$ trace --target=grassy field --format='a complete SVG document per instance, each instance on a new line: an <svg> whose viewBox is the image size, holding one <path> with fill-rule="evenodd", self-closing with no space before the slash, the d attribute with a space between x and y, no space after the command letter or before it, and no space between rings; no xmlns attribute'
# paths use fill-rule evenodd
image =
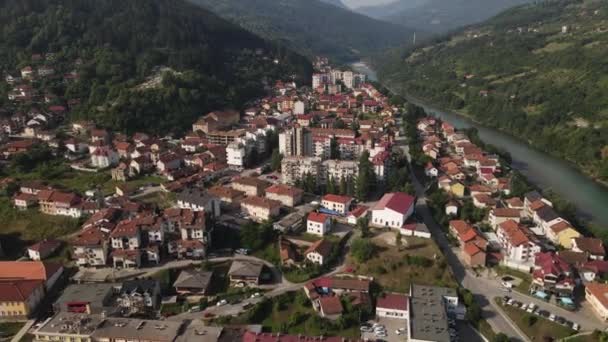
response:
<svg viewBox="0 0 608 342"><path fill-rule="evenodd" d="M432 240L413 237L402 237L403 245L400 249L390 243L390 237L375 236L372 240L377 247L375 254L371 259L363 263L357 262L350 254L347 259L347 265L351 266L356 274L372 276L386 291L408 292L411 283L452 287L456 287L457 285L441 252Z"/></svg>
<svg viewBox="0 0 608 342"><path fill-rule="evenodd" d="M556 323L552 322L547 319L524 312L524 311L514 307L502 304L500 299L496 299L497 302L514 323L533 341L544 341L546 336L558 340L567 337L575 333L575 331Z"/></svg>
<svg viewBox="0 0 608 342"><path fill-rule="evenodd" d="M602 334L604 339L608 338L608 333L605 332L603 333L597 330L593 332L593 333L585 335L573 337L567 340L569 342L593 342L602 341Z"/></svg>
<svg viewBox="0 0 608 342"><path fill-rule="evenodd" d="M156 204L159 208L164 209L172 207L174 205L176 196L174 193L169 193L161 191L154 193L148 195L136 198L138 202L139 201L145 203Z"/></svg>
<svg viewBox="0 0 608 342"><path fill-rule="evenodd" d="M530 274L520 271L500 266L496 266L495 270L500 276L504 276L509 275L521 279L521 281L514 289L519 292L524 294L529 295L529 291L531 284L532 279Z"/></svg>

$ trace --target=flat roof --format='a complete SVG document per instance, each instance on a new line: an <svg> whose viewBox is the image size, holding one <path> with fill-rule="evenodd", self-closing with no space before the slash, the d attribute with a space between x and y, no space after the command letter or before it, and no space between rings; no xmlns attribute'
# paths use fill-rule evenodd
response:
<svg viewBox="0 0 608 342"><path fill-rule="evenodd" d="M37 335L72 336L91 336L91 335L102 321L101 315L91 315L76 313L60 312L48 320L33 333Z"/></svg>
<svg viewBox="0 0 608 342"><path fill-rule="evenodd" d="M185 328L183 333L177 338L175 342L188 342L192 341L203 342L217 342L222 334L224 329L221 327L217 327L205 325L201 320L197 320L190 322Z"/></svg>
<svg viewBox="0 0 608 342"><path fill-rule="evenodd" d="M411 305L411 310L410 326L412 339L441 342L450 342L450 336L448 330L448 319L444 297L453 297L457 296L456 290L447 288L430 286L412 285L411 297L410 301Z"/></svg>
<svg viewBox="0 0 608 342"><path fill-rule="evenodd" d="M132 319L116 318L106 318L98 327L92 335L95 339L107 338L112 339L137 340L148 340L162 342L174 341L177 337L184 322L169 321Z"/></svg>
<svg viewBox="0 0 608 342"><path fill-rule="evenodd" d="M66 287L60 297L55 302L55 304L62 312L64 309L63 305L73 302L88 302L92 308L102 308L106 305L112 306L112 303L104 303L109 293L116 291L120 288L120 284L114 283L94 283L90 284L72 284Z"/></svg>

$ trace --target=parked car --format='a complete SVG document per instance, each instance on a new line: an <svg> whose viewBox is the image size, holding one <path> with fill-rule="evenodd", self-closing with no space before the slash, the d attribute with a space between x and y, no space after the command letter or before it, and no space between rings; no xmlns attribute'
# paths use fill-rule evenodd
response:
<svg viewBox="0 0 608 342"><path fill-rule="evenodd" d="M548 311L544 310L540 310L536 312L538 313L537 314L542 317L546 318L550 316L550 313Z"/></svg>
<svg viewBox="0 0 608 342"><path fill-rule="evenodd" d="M226 299L223 299L219 301L216 304L216 306L222 306L227 304L228 303Z"/></svg>
<svg viewBox="0 0 608 342"><path fill-rule="evenodd" d="M253 294L252 293L251 298L257 298L261 297L261 294L258 292L257 292Z"/></svg>
<svg viewBox="0 0 608 342"><path fill-rule="evenodd" d="M537 308L535 304L534 303L530 303L528 306L527 310L525 310L529 313L532 313L537 310Z"/></svg>
<svg viewBox="0 0 608 342"><path fill-rule="evenodd" d="M581 329L580 325L576 323L574 323L572 327L573 330L578 331Z"/></svg>
<svg viewBox="0 0 608 342"><path fill-rule="evenodd" d="M556 319L556 315L554 314L550 314L549 319L551 321L555 321Z"/></svg>

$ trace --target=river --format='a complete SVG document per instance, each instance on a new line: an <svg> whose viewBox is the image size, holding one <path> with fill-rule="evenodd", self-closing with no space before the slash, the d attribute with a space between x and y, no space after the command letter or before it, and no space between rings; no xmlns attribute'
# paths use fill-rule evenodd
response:
<svg viewBox="0 0 608 342"><path fill-rule="evenodd" d="M570 164L562 160L535 149L518 139L494 129L483 126L455 113L439 109L433 106L422 103L416 103L424 107L427 112L452 124L457 128L475 127L479 132L480 138L485 142L504 149L510 153L513 160L512 167L519 171L540 188L545 191L552 190L563 198L575 204L581 216L597 225L608 228L608 189L580 172ZM354 70L367 74L369 79L377 81L377 75L369 66L362 62L350 64Z"/></svg>

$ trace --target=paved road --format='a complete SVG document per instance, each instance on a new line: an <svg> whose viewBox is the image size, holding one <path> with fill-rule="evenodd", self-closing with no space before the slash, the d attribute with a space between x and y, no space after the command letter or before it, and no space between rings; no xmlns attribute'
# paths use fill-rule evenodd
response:
<svg viewBox="0 0 608 342"><path fill-rule="evenodd" d="M427 205L425 189L418 180L414 172L412 167L410 167L410 176L417 195L416 211L423 219L430 231L432 236L444 254L455 278L464 287L471 291L475 298L482 308L482 317L487 320L495 331L504 333L509 336L512 340L521 341L529 341L526 335L501 312L496 303L494 303L493 298L501 294L496 294L495 291L501 291L493 286L484 285L475 274L465 268L455 253L451 249L444 232L434 219ZM409 152L407 146L400 146L408 158L410 160ZM397 121L397 125L401 126L401 116ZM400 143L404 143L403 139Z"/></svg>
<svg viewBox="0 0 608 342"><path fill-rule="evenodd" d="M150 187L146 187L141 191L139 191L135 194L129 197L132 199L135 199L147 196L148 195L163 191L162 187L160 186L154 186Z"/></svg>
<svg viewBox="0 0 608 342"><path fill-rule="evenodd" d="M11 339L11 342L19 342L28 332L30 328L34 325L35 321L36 320L29 319L31 320L28 320L18 333Z"/></svg>

